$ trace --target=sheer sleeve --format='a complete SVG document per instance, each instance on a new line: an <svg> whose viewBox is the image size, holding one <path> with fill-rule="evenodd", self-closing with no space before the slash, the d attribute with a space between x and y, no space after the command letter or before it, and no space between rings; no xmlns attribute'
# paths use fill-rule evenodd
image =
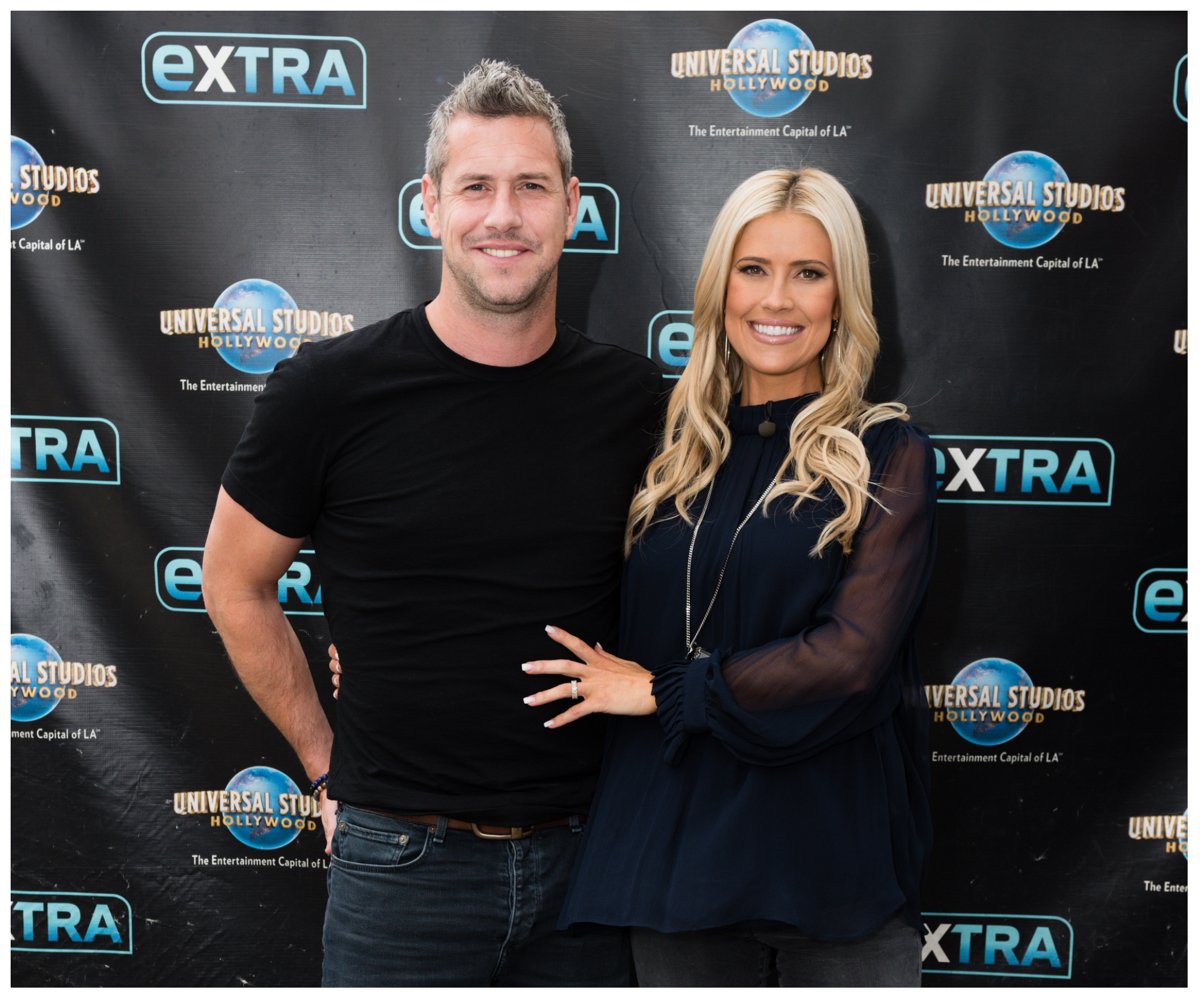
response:
<svg viewBox="0 0 1200 1000"><path fill-rule="evenodd" d="M923 433L901 424L881 472L873 472L874 494L880 502L869 506L839 582L817 609L812 624L799 633L751 650L718 652L693 662L677 661L655 672L654 689L669 762L679 761L691 733L710 733L739 758L754 764L777 765L792 763L882 723L896 710L907 684L918 684L911 656L911 630L925 593L932 565L935 512L932 450Z"/></svg>

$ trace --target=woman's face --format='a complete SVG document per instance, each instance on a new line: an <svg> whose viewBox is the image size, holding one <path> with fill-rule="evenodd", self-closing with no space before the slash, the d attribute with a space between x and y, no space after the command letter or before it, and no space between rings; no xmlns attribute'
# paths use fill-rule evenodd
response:
<svg viewBox="0 0 1200 1000"><path fill-rule="evenodd" d="M744 228L735 245L725 301L725 327L731 348L741 358L743 369L741 404L757 404L823 390L820 356L830 336L837 300L837 286L833 271L831 243L822 225L811 217L784 210L755 219Z"/></svg>

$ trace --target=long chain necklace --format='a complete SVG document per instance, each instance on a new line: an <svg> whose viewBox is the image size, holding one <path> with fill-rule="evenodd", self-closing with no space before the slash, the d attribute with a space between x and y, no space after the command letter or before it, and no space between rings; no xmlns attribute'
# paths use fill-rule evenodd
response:
<svg viewBox="0 0 1200 1000"><path fill-rule="evenodd" d="M710 482L701 512L694 526L687 559L685 607L685 654L690 661L711 655L698 644L698 637L712 611L723 581L734 546L742 530L776 484L778 480L778 473L747 512L736 528L724 558L712 596L705 611L693 634L691 623L692 599L692 570L693 556L700 526L707 512L712 495L714 482Z"/></svg>

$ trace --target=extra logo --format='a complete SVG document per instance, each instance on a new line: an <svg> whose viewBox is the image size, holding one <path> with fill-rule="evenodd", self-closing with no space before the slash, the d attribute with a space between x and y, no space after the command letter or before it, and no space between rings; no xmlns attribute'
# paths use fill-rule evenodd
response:
<svg viewBox="0 0 1200 1000"><path fill-rule="evenodd" d="M974 745L993 746L1008 742L1021 733L1029 723L1041 724L1051 712L1077 713L1084 711L1086 692L1081 689L1036 686L1026 671L1012 661L997 657L989 657L972 662L962 669L949 684L924 686L934 722L949 722L958 735Z"/></svg>
<svg viewBox="0 0 1200 1000"><path fill-rule="evenodd" d="M221 293L212 307L193 307L160 311L160 332L168 336L194 335L199 349L214 349L228 365L241 372L258 374L269 373L279 361L292 356L304 342L339 336L353 329L354 316L350 314L299 308L293 297L278 284L265 279L251 278L235 282Z"/></svg>
<svg viewBox="0 0 1200 1000"><path fill-rule="evenodd" d="M121 481L120 466L120 437L116 426L106 419L98 417L12 415L10 425L11 463L11 481L16 482L42 482L96 485L119 485Z"/></svg>
<svg viewBox="0 0 1200 1000"><path fill-rule="evenodd" d="M128 901L120 895L103 893L26 891L13 889L11 893L11 951L52 952L122 955L132 955L132 910Z"/></svg>
<svg viewBox="0 0 1200 1000"><path fill-rule="evenodd" d="M207 815L211 827L225 827L234 838L246 846L261 851L277 850L292 842L303 831L314 831L320 827L320 803L318 797L301 792L295 782L285 774L269 766L253 766L236 773L224 789L176 792L173 797L173 810L178 815Z"/></svg>
<svg viewBox="0 0 1200 1000"><path fill-rule="evenodd" d="M1174 109L1178 117L1186 123L1188 119L1188 88L1187 55L1183 55L1175 67L1174 91Z"/></svg>
<svg viewBox="0 0 1200 1000"><path fill-rule="evenodd" d="M931 209L951 208L961 210L966 223L979 222L993 239L1007 247L1029 249L1044 245L1057 236L1066 225L1082 223L1085 212L1120 213L1126 208L1125 188L1108 184L1070 181L1063 167L1048 155L1034 151L1024 150L1007 154L995 162L981 180L935 182L926 184L925 203Z"/></svg>
<svg viewBox="0 0 1200 1000"><path fill-rule="evenodd" d="M24 723L39 720L54 711L63 700L75 700L82 688L111 688L117 686L117 666L98 662L65 661L48 642L34 635L19 633L10 636L11 721Z"/></svg>
<svg viewBox="0 0 1200 1000"><path fill-rule="evenodd" d="M1163 841L1164 853L1177 853L1187 857L1188 851L1188 815L1186 809L1183 814L1140 816L1130 817L1128 834L1131 839L1137 840Z"/></svg>
<svg viewBox="0 0 1200 1000"><path fill-rule="evenodd" d="M1073 928L1065 919L1055 916L955 913L926 913L922 965L923 974L983 975L1025 978L1070 979L1072 975L1073 951Z"/></svg>
<svg viewBox="0 0 1200 1000"><path fill-rule="evenodd" d="M62 195L90 195L100 191L99 169L76 166L48 165L38 151L28 141L10 135L11 150L10 227L14 231L30 224L48 207L55 208L62 205ZM36 245L32 249L47 249Z"/></svg>
<svg viewBox="0 0 1200 1000"><path fill-rule="evenodd" d="M872 56L868 54L818 49L808 35L796 25L780 19L771 18L754 21L740 29L724 49L706 49L671 53L670 73L677 79L708 79L709 92L724 92L743 110L757 117L772 118L786 115L798 108L815 92L827 92L833 79L867 80L873 75Z"/></svg>
<svg viewBox="0 0 1200 1000"><path fill-rule="evenodd" d="M161 550L155 557L154 568L156 594L161 605L169 611L199 613L205 613L202 597L202 547L169 547ZM323 615L322 592L315 573L315 550L305 549L300 551L285 573L279 578L277 591L279 603L287 615Z"/></svg>
<svg viewBox="0 0 1200 1000"><path fill-rule="evenodd" d="M694 329L691 310L662 310L650 320L647 332L647 356L657 363L666 379L675 379L679 378L689 359L694 340Z"/></svg>
<svg viewBox="0 0 1200 1000"><path fill-rule="evenodd" d="M1142 632L1153 633L1187 634L1187 570L1182 568L1153 568L1142 573L1136 581L1133 608L1133 621Z"/></svg>
<svg viewBox="0 0 1200 1000"><path fill-rule="evenodd" d="M965 503L1088 506L1111 506L1115 460L1113 448L1108 442L1097 438L1008 437L931 435L935 450L938 498L941 503Z"/></svg>
<svg viewBox="0 0 1200 1000"><path fill-rule="evenodd" d="M563 250L568 253L615 254L619 253L620 211L620 200L615 190L606 184L591 182L580 182L580 199L576 224ZM421 180L417 178L407 182L400 191L398 202L399 230L402 241L412 250L440 250L442 245L432 237L426 221L421 194Z"/></svg>
<svg viewBox="0 0 1200 1000"><path fill-rule="evenodd" d="M142 46L141 69L143 91L150 100L160 104L196 104L267 107L365 109L367 104L366 51L358 40L343 36L177 32L157 32L146 38Z"/></svg>

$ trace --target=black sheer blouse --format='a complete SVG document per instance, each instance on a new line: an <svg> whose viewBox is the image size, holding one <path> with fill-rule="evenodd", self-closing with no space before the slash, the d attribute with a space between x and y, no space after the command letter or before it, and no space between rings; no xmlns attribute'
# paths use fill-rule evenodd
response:
<svg viewBox="0 0 1200 1000"><path fill-rule="evenodd" d="M818 939L845 940L866 935L898 911L920 927L919 887L931 840L928 800L927 712L913 651L913 629L927 586L933 556L935 503L932 452L926 436L907 423L891 421L870 428L864 437L873 495L848 558L835 543L817 559L807 554L838 503L832 493L793 512L786 497L750 517L730 554L726 575L697 641L713 653L691 662L685 657L686 562L693 529L676 518L661 520L642 537L625 570L620 654L654 670L657 717L611 720L604 768L587 829L587 838L561 923L593 922L677 931L753 922L785 922ZM813 396L773 403L778 433L765 439L757 432L765 407L731 407L733 448L716 479L707 515L697 533L692 570L693 626L709 604L736 527L764 490L785 458L787 424Z"/></svg>

